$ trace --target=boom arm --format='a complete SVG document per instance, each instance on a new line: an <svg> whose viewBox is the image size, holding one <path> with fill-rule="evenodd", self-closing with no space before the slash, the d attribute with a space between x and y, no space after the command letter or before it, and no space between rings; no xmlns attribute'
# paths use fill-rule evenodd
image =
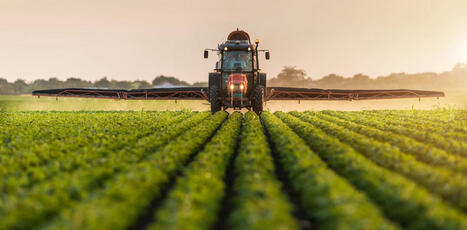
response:
<svg viewBox="0 0 467 230"><path fill-rule="evenodd" d="M77 88L54 89L48 90L37 90L32 92L32 96L42 96L65 97L78 97L93 98L116 99L141 100L162 100L166 99L187 100L208 100L207 87L177 87L175 88L163 88L141 89L126 90L120 89L99 89Z"/></svg>
<svg viewBox="0 0 467 230"><path fill-rule="evenodd" d="M444 93L437 91L412 90L408 89L376 90L353 90L331 89L305 88L273 87L268 87L265 92L265 96L264 101L277 100L359 100L382 99L414 98L431 97L444 97ZM141 89L126 90L120 89L100 89L78 88L53 89L47 90L37 90L32 93L35 96L72 97L99 98L137 100L209 100L208 87L175 87L173 88L163 88Z"/></svg>
<svg viewBox="0 0 467 230"><path fill-rule="evenodd" d="M412 90L408 89L399 89L377 90L353 90L331 89L305 88L274 87L273 87L268 87L266 94L265 101L272 100L359 100L382 99L414 98L431 97L444 97L444 93L437 91Z"/></svg>

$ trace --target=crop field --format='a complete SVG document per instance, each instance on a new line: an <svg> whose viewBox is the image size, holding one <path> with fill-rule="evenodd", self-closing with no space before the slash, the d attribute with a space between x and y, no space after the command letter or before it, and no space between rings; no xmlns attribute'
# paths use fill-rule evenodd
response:
<svg viewBox="0 0 467 230"><path fill-rule="evenodd" d="M99 111L62 112L46 111L27 112L0 111L0 229L251 229L467 229L467 110L373 110L346 112L340 111L264 112L259 116L252 112L242 113L173 111Z"/></svg>

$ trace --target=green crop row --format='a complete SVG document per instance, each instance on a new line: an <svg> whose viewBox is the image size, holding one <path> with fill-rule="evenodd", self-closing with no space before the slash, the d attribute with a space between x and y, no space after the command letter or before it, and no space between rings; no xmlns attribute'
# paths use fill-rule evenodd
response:
<svg viewBox="0 0 467 230"><path fill-rule="evenodd" d="M52 143L45 148L36 148L35 154L45 158L49 158L46 163L35 166L31 166L22 165L19 160L13 158L0 166L0 171L4 172L3 179L0 183L0 190L5 190L9 193L13 193L22 186L30 186L35 183L45 180L58 173L70 172L79 168L84 164L94 165L104 160L116 151L132 143L154 132L161 131L171 125L181 121L190 117L191 115L185 113L180 115L169 113L165 115L145 117L146 123L145 127L127 126L115 126L119 128L106 131L106 135L98 135L98 137L87 138L83 135L89 135L90 130L84 134L81 130L81 138L74 137L75 141L65 141L59 144ZM76 135L73 130L69 130L73 137ZM158 122L146 122L155 118ZM52 127L55 129L59 129L63 127ZM137 133L133 130L138 127ZM115 123L107 122L111 125ZM128 121L131 125L133 122Z"/></svg>
<svg viewBox="0 0 467 230"><path fill-rule="evenodd" d="M459 115L459 111L442 111L420 110L369 110L367 111L361 111L345 112L349 115L372 116L377 116L385 118L389 118L393 116L396 119L400 120L411 127L417 126L425 131L429 130L433 128L440 130L443 130L448 133L453 132L456 134L464 134L467 130L465 127L466 123Z"/></svg>
<svg viewBox="0 0 467 230"><path fill-rule="evenodd" d="M128 142L118 143L114 141L108 140L108 143L113 143L119 145L119 148L107 149L108 145L103 146L90 140L80 151L69 153L68 156L63 156L62 161L53 161L46 165L39 167L31 167L26 170L18 172L12 176L7 178L1 183L3 191L11 196L19 194L27 194L29 190L33 190L35 183L40 183L43 181L49 183L57 178L66 178L66 176L80 175L84 171L90 168L94 169L96 166L101 167L108 165L110 170L113 167L111 162L118 161L126 162L125 159L135 159L129 153L140 143L145 143L146 140L154 140L155 136L159 141L153 142L162 145L168 141L172 137L169 135L160 135L156 136L150 135L140 139ZM169 127L171 131L175 131L173 135L182 132L198 121L206 117L209 114L193 115L189 122L179 125L174 129L170 127L171 123L164 123L164 125L158 125L158 129L152 131L161 132L166 132ZM141 129L131 129L133 132L132 136L139 136ZM178 119L188 118L186 116L180 116L171 122L179 121ZM148 123L155 123L160 124L159 120L152 120ZM147 127L157 127L153 124L148 124ZM109 138L115 137L113 134L108 134ZM44 152L41 154L46 154L49 152ZM74 173L75 169L79 172ZM40 187L40 184L36 187Z"/></svg>
<svg viewBox="0 0 467 230"><path fill-rule="evenodd" d="M159 150L154 152L150 150L152 154L142 161L132 165L127 172L118 174L110 181L104 185L103 189L89 196L73 207L62 211L59 217L46 225L44 225L44 229L124 229L129 228L146 209L152 201L160 197L162 190L183 166L190 156L199 151L203 145L223 122L227 116L226 112L221 111L206 119L177 137L171 140ZM143 148L142 151L149 151Z"/></svg>
<svg viewBox="0 0 467 230"><path fill-rule="evenodd" d="M313 220L313 227L320 229L398 229L387 221L376 206L363 194L357 190L344 179L336 174L314 153L310 149L303 140L278 118L268 112L264 112L260 115L271 138L281 164L283 164L288 178L294 189L298 194L302 206L305 211L307 216Z"/></svg>
<svg viewBox="0 0 467 230"><path fill-rule="evenodd" d="M78 170L71 173L60 173L46 181L37 184L31 187L19 188L16 193L5 196L0 202L0 229L5 228L27 229L52 217L61 210L74 205L78 202L90 196L92 191L103 186L106 181L112 178L116 175L132 168L132 165L140 161L181 133L197 124L208 116L208 113L200 113L193 116L189 119L169 129L164 130L157 135L152 135L142 139L137 142L111 154L109 159L99 160L96 165L91 165L83 163Z"/></svg>
<svg viewBox="0 0 467 230"><path fill-rule="evenodd" d="M20 118L23 116L11 116L13 122L20 120L21 124L8 132L8 135L2 137L6 142L0 152L2 156L3 166L14 171L25 169L48 163L57 157L64 155L74 149L78 149L84 146L90 141L95 145L105 144L103 136L109 136L131 131L131 125L135 126L144 127L146 121L152 118L156 119L165 115L170 118L169 113L140 113L140 115L132 115L126 114L122 115L96 114L90 113L83 115L51 113L51 115L45 114L32 115L26 120ZM7 172L0 171L3 177Z"/></svg>
<svg viewBox="0 0 467 230"><path fill-rule="evenodd" d="M367 116L362 113L358 114L349 114L347 117L353 121L365 125L375 127L379 129L384 131L391 132L403 135L413 138L424 143L432 145L442 149L448 152L448 153L452 153L467 157L467 143L462 142L446 138L441 135L433 133L428 133L420 131L407 128L403 126L390 124L386 123L384 119L381 119L377 121L371 118L371 116Z"/></svg>
<svg viewBox="0 0 467 230"><path fill-rule="evenodd" d="M458 118L459 111L453 110L448 111L440 110L366 110L364 111L360 111L357 113L369 113L383 115L395 115L401 118L412 118L418 122L425 123L427 122L433 124L437 125L441 125L450 123L454 121Z"/></svg>
<svg viewBox="0 0 467 230"><path fill-rule="evenodd" d="M371 111L373 112L364 112L365 115L368 115L376 119L381 119L390 124L395 125L399 125L413 130L417 130L427 132L435 133L449 139L466 142L467 140L467 136L466 132L458 132L462 129L457 122L445 123L426 121L419 118L410 118L402 116L398 114L390 113L377 112Z"/></svg>
<svg viewBox="0 0 467 230"><path fill-rule="evenodd" d="M164 201L157 214L155 223L148 229L210 229L217 219L221 204L221 200L225 195L225 186L224 179L229 161L233 155L237 144L237 140L240 133L242 114L238 113L233 113L202 151L198 153L194 161L187 166L183 171L183 176L179 177L176 182L175 187Z"/></svg>
<svg viewBox="0 0 467 230"><path fill-rule="evenodd" d="M467 217L463 214L450 206L445 204L438 198L409 180L395 173L378 166L358 153L353 149L347 145L343 144L337 139L328 135L319 129L293 116L280 112L274 113L295 131L300 136L305 139L310 148L329 164L329 166L339 174L349 180L354 186L363 191L376 203L381 207L387 217L394 221L399 223L402 228L409 229L467 229Z"/></svg>
<svg viewBox="0 0 467 230"><path fill-rule="evenodd" d="M131 116L130 113L120 114L96 113L98 112L88 113L76 113L50 112L48 113L12 113L9 117L8 122L0 134L0 138L4 141L5 150L12 150L5 153L14 153L11 157L21 157L28 152L23 153L20 151L30 149L35 146L48 145L52 143L56 144L73 139L82 135L86 135L90 138L96 137L100 134L104 134L117 128L120 126L131 125L132 123L131 117L138 118L135 123L143 124L147 117L157 117L168 113L164 112L148 113L135 113ZM31 161L33 165L40 162Z"/></svg>
<svg viewBox="0 0 467 230"><path fill-rule="evenodd" d="M61 146L63 144L72 142L83 130L102 130L109 127L108 122L116 119L108 116L99 116L99 114L94 114L87 116L76 116L73 120L71 115L65 113L61 118L59 113L54 113L48 116L40 114L38 115L30 115L31 117L25 120L20 116L10 116L12 123L16 123L7 126L11 129L1 137L4 141L3 147L0 151L2 157L2 161L7 165L11 163L22 166L23 169L39 165L51 158L60 153L55 151L56 145ZM51 150L49 154L45 155L37 151L38 149ZM102 123L92 122L98 119L101 120ZM17 119L22 122L17 124ZM70 122L66 123L67 119Z"/></svg>
<svg viewBox="0 0 467 230"><path fill-rule="evenodd" d="M419 121L426 122L430 122L433 124L440 125L443 127L451 128L454 130L458 130L458 128L463 128L459 131L465 131L465 123L467 120L467 113L463 110L379 110L375 111L364 111L367 112L371 112L381 114L394 114L400 117L405 117L412 118ZM460 125L464 123L464 127Z"/></svg>
<svg viewBox="0 0 467 230"><path fill-rule="evenodd" d="M71 204L71 201L79 199L87 195L87 191L92 188L97 186L109 177L114 173L124 170L138 155L132 155L130 150L133 145L131 145L121 151L111 155L113 158L102 161L100 159L96 168L86 164L82 164L78 171L71 174L66 173L62 173L54 177L43 183L34 186L30 188L21 189L17 194L12 194L8 196L0 207L7 208L4 210L10 217L6 223L19 224L19 226L34 224L34 220L40 220L42 216L49 216L58 210ZM154 138L150 141L153 143L164 144L171 136L163 135L156 139L159 141L154 142ZM205 117L207 113L193 116L193 122L196 122ZM29 205L30 209L26 213L24 210L24 205ZM187 128L194 123L186 123ZM17 214L19 220L14 220ZM86 154L94 154L90 152Z"/></svg>
<svg viewBox="0 0 467 230"><path fill-rule="evenodd" d="M281 189L281 184L276 178L273 160L270 153L270 149L259 118L254 112L247 112L245 116L242 127L241 140L238 155L235 160L234 169L234 181L233 190L232 210L228 218L228 229L298 229L298 226L291 214L292 207Z"/></svg>
<svg viewBox="0 0 467 230"><path fill-rule="evenodd" d="M376 140L389 143L394 146L398 147L401 151L412 155L419 161L427 163L436 166L444 167L455 172L459 172L467 175L467 159L461 157L457 155L448 154L443 150L425 144L408 137L388 132L385 132L375 128L358 124L347 119L344 119L347 115L341 115L342 119L332 115L335 113L328 111L325 113L309 113L317 116L322 119L326 120L333 123Z"/></svg>
<svg viewBox="0 0 467 230"><path fill-rule="evenodd" d="M399 149L387 144L374 140L338 125L318 118L317 116L308 115L301 113L292 112L292 114L333 136L352 147L372 161L381 166L401 174L424 186L429 190L441 196L453 205L467 211L467 179L461 175L455 174L441 168L436 168L418 161L412 156L399 151Z"/></svg>

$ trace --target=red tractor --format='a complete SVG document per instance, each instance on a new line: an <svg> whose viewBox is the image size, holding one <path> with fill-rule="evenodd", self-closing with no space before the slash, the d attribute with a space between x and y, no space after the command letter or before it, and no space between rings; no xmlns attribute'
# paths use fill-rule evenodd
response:
<svg viewBox="0 0 467 230"><path fill-rule="evenodd" d="M238 29L229 34L226 41L219 45L217 49L206 49L203 56L208 59L208 51L216 51L220 60L216 64L215 72L209 73L209 99L211 106L211 112L215 112L226 108L240 109L244 108L251 109L259 113L263 110L264 93L266 89L266 74L260 72L259 63L259 52L265 52L265 58L269 59L270 55L268 50L259 50L259 40L255 40L255 44L251 44L249 35L244 31Z"/></svg>

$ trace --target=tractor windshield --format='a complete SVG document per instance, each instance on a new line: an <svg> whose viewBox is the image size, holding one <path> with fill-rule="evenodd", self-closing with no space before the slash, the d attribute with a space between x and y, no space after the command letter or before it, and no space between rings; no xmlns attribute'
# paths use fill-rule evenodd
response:
<svg viewBox="0 0 467 230"><path fill-rule="evenodd" d="M234 71L241 67L242 71L244 72L248 72L252 71L252 53L247 51L230 51L228 52L224 52L223 55L222 70L227 71Z"/></svg>

